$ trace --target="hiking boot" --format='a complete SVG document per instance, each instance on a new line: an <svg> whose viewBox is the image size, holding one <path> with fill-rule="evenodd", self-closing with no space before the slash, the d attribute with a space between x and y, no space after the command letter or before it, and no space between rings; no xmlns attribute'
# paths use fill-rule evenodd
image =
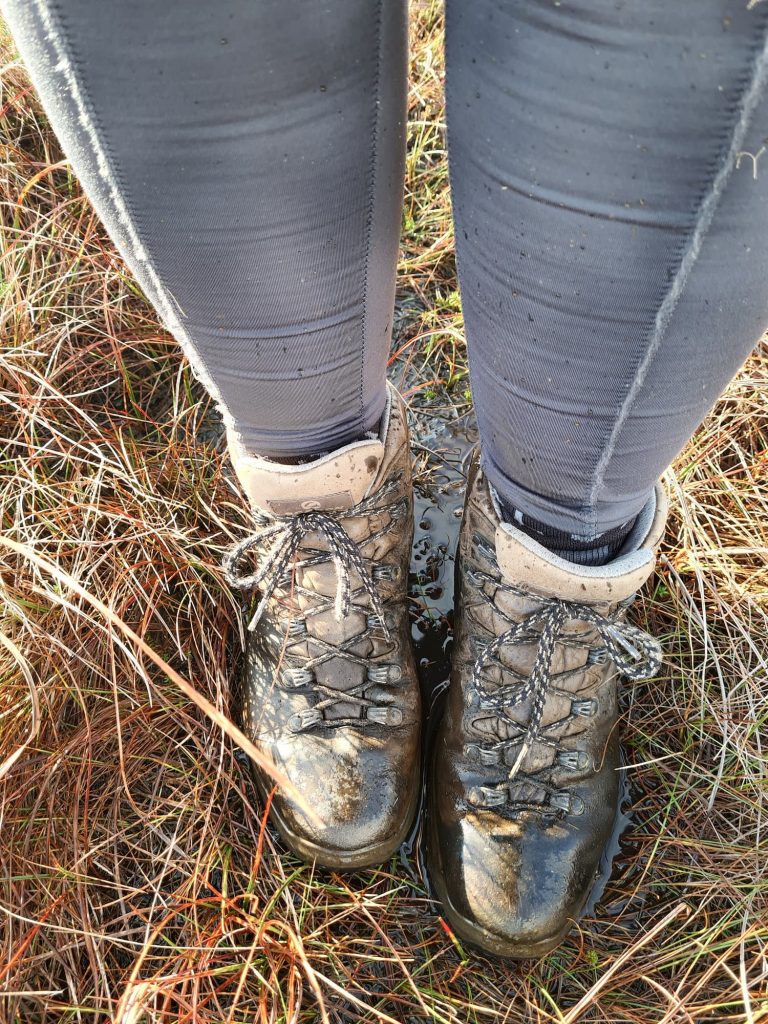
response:
<svg viewBox="0 0 768 1024"><path fill-rule="evenodd" d="M330 868L351 869L383 862L400 846L411 825L418 799L421 706L407 610L407 580L413 528L411 465L405 408L398 394L390 387L379 436L356 442L307 464L285 465L246 455L230 437L234 467L255 512L256 532L233 549L224 561L227 577L234 586L259 589L259 603L249 627L244 702L244 731L297 788L319 820L314 821L278 788L269 811L285 843L299 856ZM253 766L262 793L270 792L274 783ZM247 555L256 560L254 573L242 569Z"/></svg>
<svg viewBox="0 0 768 1024"><path fill-rule="evenodd" d="M605 566L585 567L563 560L500 518L499 509L475 455L469 479L457 563L456 635L451 680L445 712L437 734L432 767L428 841L429 873L455 934L487 952L517 958L538 957L554 948L564 937L584 905L594 881L604 846L612 833L619 803L618 676L647 679L659 671L662 650L656 640L624 621L625 610L654 568L654 550L663 532L667 505L661 486L641 513L619 556Z"/></svg>

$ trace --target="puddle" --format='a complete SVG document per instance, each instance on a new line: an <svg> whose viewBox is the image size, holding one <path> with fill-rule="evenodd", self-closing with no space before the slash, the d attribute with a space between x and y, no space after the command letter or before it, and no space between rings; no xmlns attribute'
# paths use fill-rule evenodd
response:
<svg viewBox="0 0 768 1024"><path fill-rule="evenodd" d="M474 424L440 424L421 440L419 447L420 459L424 464L414 480L414 539L409 580L412 616L412 637L425 698L429 697L433 689L446 679L450 661L450 645L453 630L454 560L463 507L467 465L475 438Z"/></svg>
<svg viewBox="0 0 768 1024"><path fill-rule="evenodd" d="M602 853L596 877L584 907L579 915L579 919L594 916L602 916L598 908L610 881L624 874L623 866L618 861L625 853L623 840L634 824L628 810L632 803L630 787L626 771L622 770L620 776L619 805L612 833Z"/></svg>
<svg viewBox="0 0 768 1024"><path fill-rule="evenodd" d="M417 412L418 430L418 439L414 486L414 538L409 579L412 637L426 716L422 758L422 787L415 825L400 849L402 867L417 882L429 891L429 882L424 862L423 826L425 818L427 765L435 729L439 719L439 701L448 684L452 640L455 554L463 506L467 464L477 437L474 419L468 416L460 420L428 419Z"/></svg>

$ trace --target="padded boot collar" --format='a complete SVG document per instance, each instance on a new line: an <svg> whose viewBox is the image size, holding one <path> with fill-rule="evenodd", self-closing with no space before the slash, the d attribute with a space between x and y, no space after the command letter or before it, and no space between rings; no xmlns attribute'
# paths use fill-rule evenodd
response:
<svg viewBox="0 0 768 1024"><path fill-rule="evenodd" d="M600 566L582 566L559 557L511 524L498 520L495 537L496 551L499 567L505 582L540 595L589 604L615 603L631 597L651 575L655 564L655 548L663 534L667 511L667 500L662 486L658 484L651 498L641 512L631 534L618 556L608 564ZM497 514L496 502L492 499Z"/></svg>
<svg viewBox="0 0 768 1024"><path fill-rule="evenodd" d="M392 386L388 384L386 407L381 421L378 437L354 442L311 462L297 465L286 465L248 454L232 433L228 431L228 445L235 472L248 499L255 510L282 516L317 510L347 510L361 502L369 493L383 463L393 396Z"/></svg>

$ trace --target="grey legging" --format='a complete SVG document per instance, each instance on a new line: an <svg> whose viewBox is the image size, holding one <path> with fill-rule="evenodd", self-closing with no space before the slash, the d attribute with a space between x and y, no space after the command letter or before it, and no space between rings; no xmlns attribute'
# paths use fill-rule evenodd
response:
<svg viewBox="0 0 768 1024"><path fill-rule="evenodd" d="M559 529L591 537L630 520L766 327L768 300L768 3L743 0L447 0L447 80L451 170L461 284L484 461L491 480L506 503ZM375 425L382 412L392 313L403 172L407 11L402 0L122 0L2 0L3 9L66 153L136 277L249 450L278 458L306 455L347 443Z"/></svg>

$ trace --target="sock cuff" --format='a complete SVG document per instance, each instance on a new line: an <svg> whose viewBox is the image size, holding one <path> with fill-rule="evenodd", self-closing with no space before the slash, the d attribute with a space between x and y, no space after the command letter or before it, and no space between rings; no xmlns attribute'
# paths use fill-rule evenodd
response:
<svg viewBox="0 0 768 1024"><path fill-rule="evenodd" d="M530 516L503 501L497 493L495 496L505 521L516 526L543 546L560 557L581 565L603 565L610 561L619 551L634 525L634 519L622 524L594 537L588 537L560 530Z"/></svg>

